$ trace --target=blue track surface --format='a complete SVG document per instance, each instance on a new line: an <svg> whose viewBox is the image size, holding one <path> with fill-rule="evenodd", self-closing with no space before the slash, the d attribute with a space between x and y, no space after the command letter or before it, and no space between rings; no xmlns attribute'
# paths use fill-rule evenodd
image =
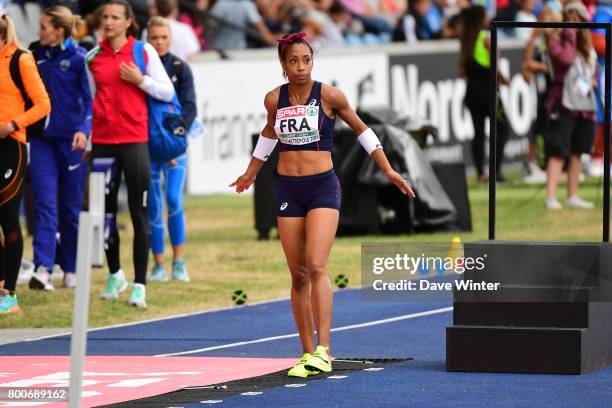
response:
<svg viewBox="0 0 612 408"><path fill-rule="evenodd" d="M612 408L612 368L581 376L451 373L445 372L445 328L452 324L452 313L446 312L394 322L332 333L332 348L335 356L381 358L415 357L415 361L387 365L382 372L349 372L346 379L311 381L303 388L281 388L266 390L262 395L229 397L216 406L267 407L309 406L344 407L554 407ZM192 350L293 333L294 327L288 300L269 303L92 332L89 336L87 352L91 355L154 355ZM448 307L451 300L441 302L381 302L363 301L360 290L348 290L335 293L333 328ZM298 339L294 337L192 354L188 356L297 357L301 352ZM63 337L0 346L0 355L69 355L69 337Z"/></svg>

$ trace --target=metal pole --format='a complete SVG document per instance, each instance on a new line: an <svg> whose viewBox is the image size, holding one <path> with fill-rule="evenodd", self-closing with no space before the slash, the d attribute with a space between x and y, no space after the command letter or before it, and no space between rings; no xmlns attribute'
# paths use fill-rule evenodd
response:
<svg viewBox="0 0 612 408"><path fill-rule="evenodd" d="M610 236L610 122L611 108L610 103L611 69L610 65L612 62L612 48L611 44L612 38L612 33L611 29L612 25L608 24L605 31L606 35L605 46L605 80L604 84L605 88L604 113L604 183L603 206L603 242L609 242Z"/></svg>
<svg viewBox="0 0 612 408"><path fill-rule="evenodd" d="M92 172L89 177L90 181L89 198L89 212L91 216L92 226L94 231L93 240L92 265L96 267L102 267L104 264L104 234L105 208L105 174L101 172Z"/></svg>
<svg viewBox="0 0 612 408"><path fill-rule="evenodd" d="M86 355L88 318L92 261L101 264L102 260L104 239L103 235L104 223L105 189L104 173L92 172L89 178L89 212L81 212L79 222L76 273L76 285L73 312L73 323L71 341L71 363L69 397L69 408L80 408L85 355Z"/></svg>
<svg viewBox="0 0 612 408"><path fill-rule="evenodd" d="M497 28L493 23L491 27L490 48L490 74L489 113L490 126L489 137L489 228L489 240L495 240L496 203L496 164L497 122L496 118L497 88Z"/></svg>
<svg viewBox="0 0 612 408"><path fill-rule="evenodd" d="M88 312L92 248L93 229L91 225L91 216L86 212L81 212L79 219L78 246L77 254L76 275L77 280L76 285L73 312L73 323L71 339L71 364L69 394L69 408L81 408L81 395L84 360L86 352Z"/></svg>

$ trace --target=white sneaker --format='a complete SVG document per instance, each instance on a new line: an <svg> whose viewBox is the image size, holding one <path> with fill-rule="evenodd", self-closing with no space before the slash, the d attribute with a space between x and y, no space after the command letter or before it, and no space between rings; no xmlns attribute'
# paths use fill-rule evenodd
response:
<svg viewBox="0 0 612 408"><path fill-rule="evenodd" d="M562 209L563 207L559 201L554 197L548 197L546 200L546 208L548 209L555 210Z"/></svg>
<svg viewBox="0 0 612 408"><path fill-rule="evenodd" d="M523 181L527 184L544 184L546 181L546 173L545 173L540 170L540 172L534 172L523 178Z"/></svg>
<svg viewBox="0 0 612 408"><path fill-rule="evenodd" d="M24 259L22 259L21 264L20 271L19 271L17 283L20 284L28 283L34 274L34 265L31 261Z"/></svg>
<svg viewBox="0 0 612 408"><path fill-rule="evenodd" d="M52 282L55 281L63 281L64 273L65 273L62 269L58 264L54 264L53 268L51 272L51 276L50 278Z"/></svg>
<svg viewBox="0 0 612 408"><path fill-rule="evenodd" d="M136 307L141 308L147 308L146 299L146 286L142 284L138 283L134 283L131 294L129 300L129 304Z"/></svg>
<svg viewBox="0 0 612 408"><path fill-rule="evenodd" d="M603 175L604 168L603 161L602 159L592 159L589 166L587 171L590 176L597 177L602 177Z"/></svg>
<svg viewBox="0 0 612 408"><path fill-rule="evenodd" d="M30 289L39 290L54 291L54 288L51 282L51 273L42 265L40 265L30 279L29 284Z"/></svg>
<svg viewBox="0 0 612 408"><path fill-rule="evenodd" d="M581 199L579 196L575 195L576 196L570 197L565 201L565 206L569 208L591 209L595 208L594 207L594 203Z"/></svg>
<svg viewBox="0 0 612 408"><path fill-rule="evenodd" d="M121 269L114 274L109 273L105 290L100 295L102 299L107 300L114 300L118 299L119 293L123 291L128 287L128 283L125 277L124 273Z"/></svg>
<svg viewBox="0 0 612 408"><path fill-rule="evenodd" d="M75 273L64 273L63 278L62 287L65 288L72 289L76 287L76 278Z"/></svg>

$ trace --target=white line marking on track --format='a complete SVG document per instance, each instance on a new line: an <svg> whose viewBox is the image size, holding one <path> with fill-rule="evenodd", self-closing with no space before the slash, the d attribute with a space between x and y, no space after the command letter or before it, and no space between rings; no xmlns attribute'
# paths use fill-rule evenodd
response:
<svg viewBox="0 0 612 408"><path fill-rule="evenodd" d="M302 383L298 383L294 384L286 384L285 387L292 388L297 388L306 386L306 384Z"/></svg>
<svg viewBox="0 0 612 408"><path fill-rule="evenodd" d="M200 401L201 404L214 404L221 403L224 401L222 400L203 400L205 401Z"/></svg>
<svg viewBox="0 0 612 408"><path fill-rule="evenodd" d="M180 314L150 319L127 323L123 323L95 328L91 328L86 331L89 333L109 329L133 326L143 324L158 322L177 318L190 317L198 315L207 314L231 310L235 310L237 306L230 306L232 307L219 308L207 310ZM38 337L22 340L17 340L13 342L3 344L3 345L21 342L29 342L71 335L72 331L66 331L66 332L45 336ZM244 306L245 307L250 307L274 303L289 300L291 298L280 298L270 300L252 303ZM351 288L351 290L362 289L360 288Z"/></svg>
<svg viewBox="0 0 612 408"><path fill-rule="evenodd" d="M326 378L329 379L336 380L343 379L344 379L348 377L349 376L343 375L333 375L335 376L330 376Z"/></svg>
<svg viewBox="0 0 612 408"><path fill-rule="evenodd" d="M382 367L374 367L370 368L364 369L364 371L368 371L373 372L384 370L384 368Z"/></svg>
<svg viewBox="0 0 612 408"><path fill-rule="evenodd" d="M368 327L405 320L449 312L453 310L453 306L403 315L390 318L339 327L331 329L331 332L337 332ZM202 353L210 351L236 347L252 344L263 343L273 341L298 337L297 333L289 334L262 338L249 341L244 341L209 347L179 352L156 355L156 357L163 357Z"/></svg>
<svg viewBox="0 0 612 408"><path fill-rule="evenodd" d="M239 395L250 396L254 396L262 394L264 392L244 392Z"/></svg>

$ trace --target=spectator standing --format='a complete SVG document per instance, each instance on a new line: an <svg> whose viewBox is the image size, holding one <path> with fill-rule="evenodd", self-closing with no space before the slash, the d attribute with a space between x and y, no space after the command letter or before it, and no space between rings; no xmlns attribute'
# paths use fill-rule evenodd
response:
<svg viewBox="0 0 612 408"><path fill-rule="evenodd" d="M589 154L593 145L595 114L595 103L593 85L596 73L596 54L593 48L591 33L588 29L549 29L546 33L549 53L552 64L554 79L546 105L550 125L546 139L546 148L548 156L547 169L547 189L546 208L551 209L560 209L563 205L556 199L556 191L565 161L569 160L568 169L567 198L565 202L566 207L589 209L595 207L593 203L581 199L578 195L579 178L581 170L581 154ZM575 0L564 5L564 22L584 22L588 20L588 14L583 4Z"/></svg>
<svg viewBox="0 0 612 408"><path fill-rule="evenodd" d="M182 198L187 172L187 158L185 154L166 163L153 163L151 169L151 186L148 198L148 212L152 235L151 245L155 264L149 279L153 281L165 281L169 278L163 264L164 256L164 234L163 207L164 195L166 200L168 227L173 251L172 274L173 280L188 282L189 278L185 264L184 256L186 239L185 234L185 218ZM183 117L186 129L190 129L196 117L197 111L193 76L188 64L169 52L173 40L169 21L162 17L153 17L149 22L147 27L148 41L157 51L167 73L173 82L174 87L183 110Z"/></svg>
<svg viewBox="0 0 612 408"><path fill-rule="evenodd" d="M520 0L520 8L517 12L515 18L515 22L536 22L537 18L533 11L535 4L535 0ZM531 36L532 28L517 28L515 31L517 37L524 40L528 40Z"/></svg>
<svg viewBox="0 0 612 408"><path fill-rule="evenodd" d="M473 6L463 11L463 27L461 37L459 72L460 76L465 77L467 82L464 103L470 112L474 129L474 137L472 141L472 154L477 173L477 182L482 183L487 182L484 171L485 153L485 121L489 113L489 94L491 73L490 58L490 44L487 30L488 21L484 7L478 6ZM505 141L505 132L498 132L499 139L497 145L496 177L498 181L504 181L500 171ZM507 79L497 73L500 84L508 84Z"/></svg>
<svg viewBox="0 0 612 408"><path fill-rule="evenodd" d="M199 42L201 51L207 48L204 36L205 32L204 13L208 10L210 1L208 0L197 0L194 2L186 2L188 6L183 6L183 2L179 3L180 7L180 13L177 19L177 21L184 23L190 26L195 34Z"/></svg>
<svg viewBox="0 0 612 408"><path fill-rule="evenodd" d="M150 232L147 214L147 197L150 181L150 170L151 166L148 145L148 115L146 95L168 102L174 97L174 88L154 48L149 44L145 44L146 71L144 76L135 63L134 55L135 35L138 31L132 10L127 0L111 0L105 5L102 15L103 41L88 54L88 72L94 97L92 128L93 158L114 158L118 165L117 180L106 196L105 208L107 215L116 216L120 175L124 172L128 195L128 204L134 232L133 253L135 280L128 304L146 309L146 274L150 245L149 236ZM119 249L119 235L116 227L112 229L106 254L109 270L107 285L101 296L104 300L115 300L128 285L125 274L121 267Z"/></svg>
<svg viewBox="0 0 612 408"><path fill-rule="evenodd" d="M158 15L167 19L169 23L173 38L181 39L178 41L174 41L171 46L170 52L183 60L188 61L194 58L196 54L200 52L200 43L191 26L177 20L179 13L178 0L155 0L155 9ZM147 30L144 30L143 37L145 41L148 35Z"/></svg>
<svg viewBox="0 0 612 408"><path fill-rule="evenodd" d="M247 31L252 28L256 30L264 44L271 46L276 44L276 39L271 33L253 2L249 0L217 0L211 9L211 14L215 22L213 27L210 31L209 38L212 48L224 50L231 49L243 49L247 48Z"/></svg>
<svg viewBox="0 0 612 408"><path fill-rule="evenodd" d="M63 6L53 6L43 11L38 32L40 41L31 46L40 73L50 97L52 109L42 133L30 138L30 171L34 193L35 227L33 242L34 264L37 269L29 284L32 289L54 290L50 277L56 258L56 234L60 233L60 242L57 252L58 263L64 272L63 287L75 288L76 257L79 214L82 208L87 166L81 164L81 156L90 134L92 101L86 69L86 51L75 44L71 37L80 18Z"/></svg>
<svg viewBox="0 0 612 408"><path fill-rule="evenodd" d="M26 135L25 128L43 118L50 112L51 105L43 83L40 77L33 57L28 53L20 49L13 21L10 16L3 14L0 17L0 76L9 80L0 81L0 155L0 227L2 231L2 240L0 240L0 259L3 263L0 267L0 280L4 280L4 286L0 290L0 313L18 313L20 309L15 291L23 250L23 244L19 216L22 188L27 160ZM18 69L19 80L11 74L11 64ZM26 109L26 99L30 99L32 106Z"/></svg>

